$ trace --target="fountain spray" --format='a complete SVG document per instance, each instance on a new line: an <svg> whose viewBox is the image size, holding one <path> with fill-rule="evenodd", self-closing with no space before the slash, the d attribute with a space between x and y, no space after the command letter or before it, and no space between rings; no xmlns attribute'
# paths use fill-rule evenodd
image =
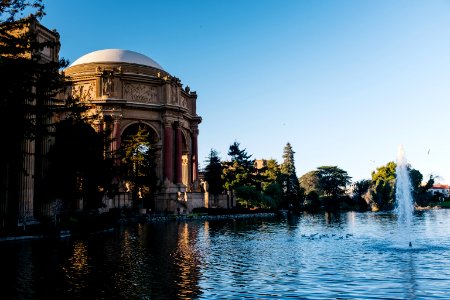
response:
<svg viewBox="0 0 450 300"><path fill-rule="evenodd" d="M396 206L395 211L397 215L399 228L400 228L404 231L405 235L409 241L409 247L412 247L411 237L410 230L414 208L411 192L411 185L407 161L405 155L404 150L402 144L398 148L397 158L396 175Z"/></svg>

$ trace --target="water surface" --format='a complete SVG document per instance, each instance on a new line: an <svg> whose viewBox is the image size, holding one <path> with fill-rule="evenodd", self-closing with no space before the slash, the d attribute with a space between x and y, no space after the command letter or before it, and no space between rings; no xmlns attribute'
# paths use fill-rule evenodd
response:
<svg viewBox="0 0 450 300"><path fill-rule="evenodd" d="M412 221L411 232L413 247L408 247L409 242L400 235L395 214L388 213L351 213L308 215L289 215L284 218L208 221L171 222L118 227L114 232L80 239L70 238L60 241L39 240L4 242L0 244L0 257L2 281L0 299L221 299L290 299L450 299L450 210L432 210L415 213Z"/></svg>

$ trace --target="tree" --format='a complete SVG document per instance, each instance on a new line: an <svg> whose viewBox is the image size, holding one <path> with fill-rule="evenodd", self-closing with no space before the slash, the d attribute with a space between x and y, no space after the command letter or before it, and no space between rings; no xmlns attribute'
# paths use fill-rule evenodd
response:
<svg viewBox="0 0 450 300"><path fill-rule="evenodd" d="M283 195L283 191L280 185L276 182L273 182L263 188L264 196L265 196L263 200L266 207L274 208L278 208L281 206Z"/></svg>
<svg viewBox="0 0 450 300"><path fill-rule="evenodd" d="M278 163L275 159L270 159L265 162L265 167L260 170L259 171L262 177L262 188L263 190L267 188L268 186L278 182L280 174L280 167Z"/></svg>
<svg viewBox="0 0 450 300"><path fill-rule="evenodd" d="M288 142L284 148L283 155L283 162L281 166L280 182L284 193L284 197L285 201L288 206L299 207L300 188L298 179L296 174L294 156L295 152L294 152L290 143Z"/></svg>
<svg viewBox="0 0 450 300"><path fill-rule="evenodd" d="M370 201L375 210L387 210L392 209L394 205L395 189L396 163L392 162L388 162L385 166L378 167L376 170L372 172L371 189L370 187L371 199Z"/></svg>
<svg viewBox="0 0 450 300"><path fill-rule="evenodd" d="M157 179L155 168L156 167L155 158L155 150L154 143L147 129L144 127L139 126L136 132L132 133L125 138L122 144L121 155L122 176L125 181L129 183L129 187L131 191L133 200L133 205L135 208L142 207L149 208L149 203L153 198L154 193L156 189Z"/></svg>
<svg viewBox="0 0 450 300"><path fill-rule="evenodd" d="M251 159L251 155L247 154L246 149L239 149L240 144L238 142L234 142L229 148L228 154L231 158L230 161L223 162L223 171L222 178L224 181L224 188L230 192L231 200L231 208L233 205L233 191L236 187L245 185L247 186L254 185L255 169L254 165L255 161Z"/></svg>
<svg viewBox="0 0 450 300"><path fill-rule="evenodd" d="M351 177L347 173L347 172L341 169L336 166L322 166L318 168L317 177L318 175L319 183L324 196L336 198L345 194L346 188L350 181Z"/></svg>
<svg viewBox="0 0 450 300"><path fill-rule="evenodd" d="M223 190L222 168L222 164L219 156L217 150L211 149L206 161L205 160L206 165L205 170L205 180L208 184L208 192L215 197L220 194Z"/></svg>
<svg viewBox="0 0 450 300"><path fill-rule="evenodd" d="M417 201L421 187L423 176L420 171L417 170L409 166L408 167L409 174L411 186L411 194L413 198L413 201Z"/></svg>
<svg viewBox="0 0 450 300"><path fill-rule="evenodd" d="M376 171L372 171L372 182L377 182L375 181L381 180L388 181L395 180L396 174L396 163L391 161L386 164L386 166L382 166L377 168Z"/></svg>
<svg viewBox="0 0 450 300"><path fill-rule="evenodd" d="M49 158L51 165L49 172L49 179L46 183L49 194L49 199L62 199L64 207L72 211L78 208L76 202L80 199L84 200L84 208L91 209L102 207L102 199L106 191L110 189L110 184L114 175L112 159L108 159L104 157L104 138L102 134L95 132L93 128L82 120L69 118L59 123L56 128L55 143L51 149L49 154Z"/></svg>
<svg viewBox="0 0 450 300"><path fill-rule="evenodd" d="M370 187L371 183L371 180L367 179L362 179L362 180L355 182L353 192L353 199L354 205L356 205L360 211L364 211L368 209L368 204L364 198L364 196L368 191Z"/></svg>
<svg viewBox="0 0 450 300"><path fill-rule="evenodd" d="M311 191L307 193L305 198L304 209L311 212L317 212L320 208L321 204L319 195L315 190L311 190Z"/></svg>
<svg viewBox="0 0 450 300"><path fill-rule="evenodd" d="M251 207L257 207L261 205L262 201L263 194L259 191L257 190L255 186L250 186L242 185L235 188L235 194L238 200L237 201L238 203L246 208Z"/></svg>
<svg viewBox="0 0 450 300"><path fill-rule="evenodd" d="M351 178L347 173L347 172L341 169L336 166L320 166L317 173L319 179L319 183L322 193L326 200L327 207L331 209L338 209L340 197L344 196L347 186L350 182Z"/></svg>
<svg viewBox="0 0 450 300"><path fill-rule="evenodd" d="M306 195L307 195L311 192L314 191L319 194L321 194L321 192L319 184L319 179L317 170L313 170L306 173L299 178L299 181L300 187L304 189Z"/></svg>
<svg viewBox="0 0 450 300"><path fill-rule="evenodd" d="M391 161L384 166L379 167L374 171L372 173L372 178L370 191L371 193L371 200L376 209L387 210L393 209L395 201L396 170L396 163ZM408 165L408 169L413 200L420 205L426 203L427 196L425 195L429 185L431 187L434 181L431 175L428 183L424 186L422 186L423 175L417 170Z"/></svg>
<svg viewBox="0 0 450 300"><path fill-rule="evenodd" d="M422 206L428 206L431 200L431 195L428 194L428 190L432 187L433 187L435 181L435 177L432 175L430 175L428 180L427 180L426 184L420 186L418 190L418 193L416 201L417 205Z"/></svg>
<svg viewBox="0 0 450 300"><path fill-rule="evenodd" d="M35 159L41 159L45 153L40 153L41 146L51 133L54 125L51 121L51 116L58 108L62 107L54 98L65 86L64 76L58 71L68 64L63 60L56 61L44 59L41 55L44 48L57 51L60 43L56 40L40 40L37 36L38 21L44 14L43 0L11 0L0 2L0 73L3 77L0 81L0 133L3 140L8 142L8 146L3 148L4 152L0 160L0 202L5 204L12 217L18 213L17 202L21 188L20 179L28 175L28 171L24 164L33 154ZM29 151L30 145L36 149L36 154ZM36 174L35 181L40 183L40 174ZM9 121L13 120L12 127Z"/></svg>

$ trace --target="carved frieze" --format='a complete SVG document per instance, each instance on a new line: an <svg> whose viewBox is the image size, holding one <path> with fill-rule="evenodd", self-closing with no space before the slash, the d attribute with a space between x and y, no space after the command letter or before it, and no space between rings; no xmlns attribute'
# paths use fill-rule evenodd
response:
<svg viewBox="0 0 450 300"><path fill-rule="evenodd" d="M187 99L185 97L181 97L180 102L180 106L184 108L188 108Z"/></svg>
<svg viewBox="0 0 450 300"><path fill-rule="evenodd" d="M143 84L133 84L129 83L124 85L124 98L128 100L131 100L139 102L148 103L157 103L157 100L158 92L156 87Z"/></svg>
<svg viewBox="0 0 450 300"><path fill-rule="evenodd" d="M78 98L81 102L85 101L92 100L95 98L95 83L93 82L89 82L87 83L79 83L72 86L72 95L74 98Z"/></svg>

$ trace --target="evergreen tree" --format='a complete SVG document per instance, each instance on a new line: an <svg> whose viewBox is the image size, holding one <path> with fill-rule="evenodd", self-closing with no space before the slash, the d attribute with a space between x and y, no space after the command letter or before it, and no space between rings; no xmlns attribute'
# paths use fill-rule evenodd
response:
<svg viewBox="0 0 450 300"><path fill-rule="evenodd" d="M258 171L261 171L259 172L262 176L262 188L264 189L270 185L277 183L280 176L280 167L278 163L275 159L271 159L267 160L264 168Z"/></svg>
<svg viewBox="0 0 450 300"><path fill-rule="evenodd" d="M280 180L281 184L284 194L285 203L290 207L294 207L298 208L301 195L300 194L300 188L298 179L296 174L294 156L295 152L294 152L290 143L288 142L284 148L283 155L283 162L281 165L281 169Z"/></svg>
<svg viewBox="0 0 450 300"><path fill-rule="evenodd" d="M255 184L255 165L254 167L255 160L251 160L251 155L247 154L246 150L239 148L240 144L238 142L234 142L230 147L228 153L231 159L231 160L223 163L223 169L222 178L224 181L224 186L226 190L230 192L231 199L231 208L233 205L233 190L240 186L250 186Z"/></svg>
<svg viewBox="0 0 450 300"><path fill-rule="evenodd" d="M251 159L251 155L247 155L246 149L239 149L240 144L238 142L234 142L230 147L228 153L231 159L230 161L224 162L224 165L222 177L224 180L224 185L225 189L230 191L238 186L247 185L252 185L254 182L254 178L255 170L254 163L255 161Z"/></svg>
<svg viewBox="0 0 450 300"><path fill-rule="evenodd" d="M217 151L213 149L211 149L206 161L205 174L205 180L208 184L208 191L211 195L216 196L223 191L222 168L221 161Z"/></svg>

